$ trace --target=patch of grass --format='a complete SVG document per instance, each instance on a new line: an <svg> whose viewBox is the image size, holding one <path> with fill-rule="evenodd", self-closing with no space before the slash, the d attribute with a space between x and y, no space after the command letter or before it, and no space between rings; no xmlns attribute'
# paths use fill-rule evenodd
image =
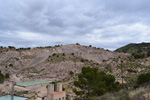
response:
<svg viewBox="0 0 150 100"><path fill-rule="evenodd" d="M27 59L32 59L36 57L33 55L26 55L22 58Z"/></svg>
<svg viewBox="0 0 150 100"><path fill-rule="evenodd" d="M28 72L33 73L37 73L37 74L43 71L44 71L44 69L38 70L36 67L32 66L33 67L28 67L24 69L23 68L23 73Z"/></svg>

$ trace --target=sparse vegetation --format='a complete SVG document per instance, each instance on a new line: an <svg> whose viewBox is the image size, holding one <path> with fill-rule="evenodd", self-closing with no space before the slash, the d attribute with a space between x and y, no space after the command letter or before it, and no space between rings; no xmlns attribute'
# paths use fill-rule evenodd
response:
<svg viewBox="0 0 150 100"><path fill-rule="evenodd" d="M142 59L146 57L145 53L141 53L137 54L133 53L132 56L136 59Z"/></svg>
<svg viewBox="0 0 150 100"><path fill-rule="evenodd" d="M133 73L137 73L137 71L132 69L127 69L127 71Z"/></svg>
<svg viewBox="0 0 150 100"><path fill-rule="evenodd" d="M33 65L32 67L28 67L23 69L23 73L27 72L30 73L34 73L38 74L43 71L45 70L43 69L40 70L36 69Z"/></svg>
<svg viewBox="0 0 150 100"><path fill-rule="evenodd" d="M79 62L86 63L89 64L87 63L91 64L95 64L94 63L93 61L90 61L81 57L75 56L74 57L74 53L68 54L63 55L65 54L63 53L58 53L56 54L57 53L52 54L52 56L51 57L50 55L46 61L50 62L51 63L56 63L57 62L68 61L66 60L70 61L74 61ZM97 65L98 65L98 64L97 63Z"/></svg>
<svg viewBox="0 0 150 100"><path fill-rule="evenodd" d="M20 48L16 49L17 51L24 50L30 50L32 48L29 47L27 48Z"/></svg>
<svg viewBox="0 0 150 100"><path fill-rule="evenodd" d="M145 87L147 88L142 87L140 88L139 88L135 90L124 90L114 93L108 93L98 98L92 100L148 100L149 96L148 94L149 90L149 88Z"/></svg>
<svg viewBox="0 0 150 100"><path fill-rule="evenodd" d="M55 45L55 47L60 47L60 45Z"/></svg>
<svg viewBox="0 0 150 100"><path fill-rule="evenodd" d="M32 59L36 57L33 55L27 55L23 57L25 58L23 59Z"/></svg>
<svg viewBox="0 0 150 100"><path fill-rule="evenodd" d="M4 75L2 73L0 69L0 85L2 83L7 79L9 79L9 74L8 73Z"/></svg>
<svg viewBox="0 0 150 100"><path fill-rule="evenodd" d="M149 51L150 49L150 43L132 43L130 44L129 44L123 47L119 48L116 50L114 51L118 52L131 53L132 54L133 53L137 53L135 54L140 53L144 53Z"/></svg>

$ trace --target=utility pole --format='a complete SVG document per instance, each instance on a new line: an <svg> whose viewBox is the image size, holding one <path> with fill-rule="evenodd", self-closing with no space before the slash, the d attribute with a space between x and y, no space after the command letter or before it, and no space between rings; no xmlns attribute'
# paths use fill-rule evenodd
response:
<svg viewBox="0 0 150 100"><path fill-rule="evenodd" d="M13 97L14 91L14 87L16 84L17 83L13 81L9 81L12 82L12 86L11 93L11 100L14 100L14 95Z"/></svg>

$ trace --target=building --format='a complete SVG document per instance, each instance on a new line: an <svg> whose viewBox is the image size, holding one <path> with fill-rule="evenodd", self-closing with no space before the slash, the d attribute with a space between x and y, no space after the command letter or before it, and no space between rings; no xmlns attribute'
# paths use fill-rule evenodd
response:
<svg viewBox="0 0 150 100"><path fill-rule="evenodd" d="M0 96L0 100L11 100L11 95L6 95L4 96ZM27 100L29 99L25 97L15 96L14 95L13 100Z"/></svg>
<svg viewBox="0 0 150 100"><path fill-rule="evenodd" d="M31 81L21 82L17 82L15 88L17 88L17 86L21 87L25 89L28 89L26 90L30 93L25 95L24 93L24 96L28 97L30 94L30 98L33 91L35 93L36 91L36 95L33 95L32 98L27 99L30 100L66 100L66 92L64 91L62 91L62 84L61 82L45 80L38 80L36 81Z"/></svg>
<svg viewBox="0 0 150 100"><path fill-rule="evenodd" d="M62 83L56 83L54 84L49 84L47 88L47 100L66 100L66 92L64 91L62 91Z"/></svg>

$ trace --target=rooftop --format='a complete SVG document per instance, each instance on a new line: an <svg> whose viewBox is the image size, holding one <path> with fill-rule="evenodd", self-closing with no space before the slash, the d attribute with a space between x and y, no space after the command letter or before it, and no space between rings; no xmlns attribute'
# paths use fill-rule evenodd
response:
<svg viewBox="0 0 150 100"><path fill-rule="evenodd" d="M0 100L10 100L11 98L11 96L9 95L4 95L6 96L2 96L1 95ZM29 98L24 97L14 96L14 100L27 100Z"/></svg>
<svg viewBox="0 0 150 100"><path fill-rule="evenodd" d="M16 85L19 86L27 87L28 86L39 85L49 83L53 82L52 81L46 80L38 80L36 81L31 81L21 82L17 82Z"/></svg>
<svg viewBox="0 0 150 100"><path fill-rule="evenodd" d="M64 93L63 92L65 91L57 91L52 94Z"/></svg>

